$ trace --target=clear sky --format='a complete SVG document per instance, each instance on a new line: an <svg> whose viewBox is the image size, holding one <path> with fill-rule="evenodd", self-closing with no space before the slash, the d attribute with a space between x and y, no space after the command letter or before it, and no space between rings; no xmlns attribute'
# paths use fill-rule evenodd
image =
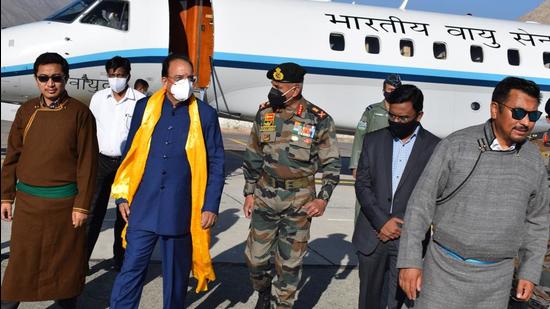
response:
<svg viewBox="0 0 550 309"><path fill-rule="evenodd" d="M429 11L452 14L463 15L470 13L475 16L502 19L517 20L522 16L531 11L545 0L408 0L407 9L412 10ZM403 0L356 0L355 3L360 4L398 8L401 4ZM351 0L333 0L336 2L342 2L351 3Z"/></svg>

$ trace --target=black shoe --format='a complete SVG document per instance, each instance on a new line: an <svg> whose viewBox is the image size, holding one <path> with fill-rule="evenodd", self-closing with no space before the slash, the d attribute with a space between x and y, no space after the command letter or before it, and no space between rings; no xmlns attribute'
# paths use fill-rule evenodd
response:
<svg viewBox="0 0 550 309"><path fill-rule="evenodd" d="M255 309L270 309L271 307L271 302L270 304L271 298L271 286L263 290L259 291L259 294L257 303L255 307Z"/></svg>
<svg viewBox="0 0 550 309"><path fill-rule="evenodd" d="M56 300L55 301L55 305L57 308L68 309L76 309L77 307L77 297L74 297L72 298Z"/></svg>
<svg viewBox="0 0 550 309"><path fill-rule="evenodd" d="M15 301L1 301L1 309L17 309L20 303L21 302Z"/></svg>

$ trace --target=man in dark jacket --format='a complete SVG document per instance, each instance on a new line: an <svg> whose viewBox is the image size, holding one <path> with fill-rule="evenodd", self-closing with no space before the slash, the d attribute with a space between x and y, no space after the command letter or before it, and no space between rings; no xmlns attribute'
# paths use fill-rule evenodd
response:
<svg viewBox="0 0 550 309"><path fill-rule="evenodd" d="M353 236L353 243L356 248L359 261L360 292L359 301L359 308L383 308L387 302L388 308L400 308L404 300L404 294L397 288L397 275L396 262L402 223L408 199L415 185L439 139L421 126L420 121L423 115L423 94L415 85L402 85L395 89L387 98L389 105L388 116L389 127L367 134L364 140L358 167L355 187L357 198L361 205L361 212L358 217ZM385 269L389 271L387 286L383 286ZM381 293L383 289L387 289L388 293ZM382 295L387 295L389 299L383 299Z"/></svg>

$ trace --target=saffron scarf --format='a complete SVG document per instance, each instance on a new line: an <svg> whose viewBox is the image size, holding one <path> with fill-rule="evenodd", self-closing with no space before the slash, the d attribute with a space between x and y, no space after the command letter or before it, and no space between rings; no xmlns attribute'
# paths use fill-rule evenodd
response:
<svg viewBox="0 0 550 309"><path fill-rule="evenodd" d="M207 282L215 280L215 276L209 252L210 240L210 230L201 228L202 208L204 203L207 180L207 164L206 151L198 108L198 104L195 97L191 97L189 107L190 125L185 148L191 172L191 218L190 227L192 242L192 273L198 282L195 292L208 291ZM147 102L141 124L136 133L128 151L116 174L112 187L112 195L115 199L120 198L126 198L130 206L142 179L150 148L151 139L155 126L160 118L166 90L165 87L152 95ZM128 225L126 224L121 236L123 241L123 247L126 247L126 233Z"/></svg>

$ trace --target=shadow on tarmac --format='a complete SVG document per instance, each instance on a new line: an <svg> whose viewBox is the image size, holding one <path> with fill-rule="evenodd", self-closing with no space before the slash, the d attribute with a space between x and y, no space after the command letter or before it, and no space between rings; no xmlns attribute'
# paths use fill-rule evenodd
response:
<svg viewBox="0 0 550 309"><path fill-rule="evenodd" d="M187 306L193 305L197 309L201 308L205 309L216 308L233 308L248 302L251 296L255 293L252 288L249 279L249 274L246 265L242 264L216 263L215 266L217 280L208 285L212 292L208 294L196 294L192 291L189 292L187 298ZM338 255L330 257L331 266L318 266L304 265L302 277L297 299L295 303L295 308L314 308L325 291L326 291L333 280L345 280L353 270L352 266L343 268L339 266L342 260L353 252L338 251ZM314 240L309 245L317 247L331 246L336 242L348 242L344 239L346 235L339 233L331 234L327 237ZM244 256L245 242L231 248L220 254L220 256L227 255L234 255L238 254ZM191 279L190 288L194 287L196 283Z"/></svg>
<svg viewBox="0 0 550 309"><path fill-rule="evenodd" d="M317 304L322 295L327 289L333 280L345 280L353 270L353 266L342 268L339 266L345 257L354 253L343 250L333 250L337 254L330 257L331 266L305 266L301 281L298 298L295 303L295 308L314 308ZM320 248L332 246L336 243L350 243L345 240L346 235L339 233L334 233L322 238L316 239L308 244L309 247L313 247Z"/></svg>

